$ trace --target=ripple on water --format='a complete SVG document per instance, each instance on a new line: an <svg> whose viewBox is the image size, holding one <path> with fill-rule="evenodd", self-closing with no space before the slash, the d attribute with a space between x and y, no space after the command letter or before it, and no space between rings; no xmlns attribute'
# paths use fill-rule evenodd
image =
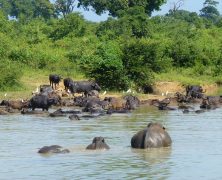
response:
<svg viewBox="0 0 222 180"><path fill-rule="evenodd" d="M155 108L141 107L132 113L125 115L106 116L95 119L76 121L71 121L66 117L53 118L29 115L25 116L20 114L7 116L1 116L0 123L0 141L1 147L0 156L1 160L0 179L105 179L197 179L201 178L208 179L220 179L222 175L220 171L222 155L222 108L200 114L193 113L183 114L181 110L171 111L159 111ZM166 148L147 150L136 150L130 148L130 141L133 134L147 126L150 121L163 123L172 138L173 143L171 148ZM72 153L44 156L37 153L38 149L46 145L52 145L57 144L70 149ZM86 151L85 147L90 144L94 136L104 136L106 143L112 148L107 151Z"/></svg>

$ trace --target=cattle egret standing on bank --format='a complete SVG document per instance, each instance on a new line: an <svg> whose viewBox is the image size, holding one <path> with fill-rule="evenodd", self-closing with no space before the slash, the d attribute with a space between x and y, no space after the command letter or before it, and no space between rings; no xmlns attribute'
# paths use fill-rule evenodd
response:
<svg viewBox="0 0 222 180"><path fill-rule="evenodd" d="M131 89L129 89L125 92L127 93L131 93Z"/></svg>
<svg viewBox="0 0 222 180"><path fill-rule="evenodd" d="M105 90L102 95L105 95L107 92Z"/></svg>

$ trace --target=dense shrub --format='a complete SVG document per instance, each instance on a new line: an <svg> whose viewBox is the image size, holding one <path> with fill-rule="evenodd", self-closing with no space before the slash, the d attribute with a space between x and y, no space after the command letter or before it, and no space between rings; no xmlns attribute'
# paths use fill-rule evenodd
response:
<svg viewBox="0 0 222 180"><path fill-rule="evenodd" d="M20 64L11 62L10 61L5 59L1 59L0 64L1 73L0 76L0 90L18 90L21 86L20 81L19 81L22 75L22 71L19 67L18 69L19 65Z"/></svg>
<svg viewBox="0 0 222 180"><path fill-rule="evenodd" d="M117 90L126 89L129 85L129 81L125 73L125 70L122 61L122 52L118 44L114 42L103 42L98 48L96 52L92 56L88 57L88 61L85 61L82 67L86 69L86 73L90 78L94 78L102 87L109 89L113 89Z"/></svg>
<svg viewBox="0 0 222 180"><path fill-rule="evenodd" d="M0 11L0 50L1 66L3 70L2 77L0 81L0 90L6 89L11 86L18 85L21 73L17 65L25 65L31 69L39 69L75 77L80 76L95 79L103 88L119 90L126 89L129 87L142 88L148 88L155 81L154 77L161 77L161 74L169 74L172 72L180 72L191 78L201 76L215 77L218 79L222 74L222 41L221 16L217 16L217 21L210 21L195 13L181 10L177 11L171 11L165 16L148 17L143 8L136 6L123 11L118 11L118 18L110 18L106 21L98 23L86 21L80 13L72 13L68 14L64 17L58 18L45 19L41 17L28 17L29 21L21 21L21 19L7 19L7 16Z"/></svg>

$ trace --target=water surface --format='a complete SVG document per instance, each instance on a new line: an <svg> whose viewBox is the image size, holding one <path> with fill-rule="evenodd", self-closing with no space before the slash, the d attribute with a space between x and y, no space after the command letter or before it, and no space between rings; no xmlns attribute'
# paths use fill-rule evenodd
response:
<svg viewBox="0 0 222 180"><path fill-rule="evenodd" d="M71 121L66 117L62 117L56 118L27 115L20 115L0 116L0 142L1 146L0 155L0 179L69 179L177 179L222 179L222 108L199 114L192 113L188 114L183 114L180 110L172 111L159 111L155 108L145 107L141 107L130 114L106 116L95 119L76 121ZM136 150L130 148L130 141L132 136L138 131L144 128L150 121L162 123L165 126L173 141L172 147L148 150ZM60 154L48 156L43 156L37 153L38 149L46 145L57 144L72 150L70 154ZM85 148L92 140L96 136L103 136L111 149L107 151L86 151Z"/></svg>

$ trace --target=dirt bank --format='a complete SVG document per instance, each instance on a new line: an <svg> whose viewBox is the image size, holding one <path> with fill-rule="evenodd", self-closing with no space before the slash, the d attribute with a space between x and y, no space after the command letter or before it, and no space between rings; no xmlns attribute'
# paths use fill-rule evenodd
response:
<svg viewBox="0 0 222 180"><path fill-rule="evenodd" d="M185 85L184 87L181 83L177 82L158 82L153 85L154 94L157 95L165 95L169 94L167 95L173 94L177 92L185 93ZM212 84L208 85L200 85L202 86L205 91L206 89L206 94L209 95L217 93L217 92L219 88L220 87L216 84Z"/></svg>

